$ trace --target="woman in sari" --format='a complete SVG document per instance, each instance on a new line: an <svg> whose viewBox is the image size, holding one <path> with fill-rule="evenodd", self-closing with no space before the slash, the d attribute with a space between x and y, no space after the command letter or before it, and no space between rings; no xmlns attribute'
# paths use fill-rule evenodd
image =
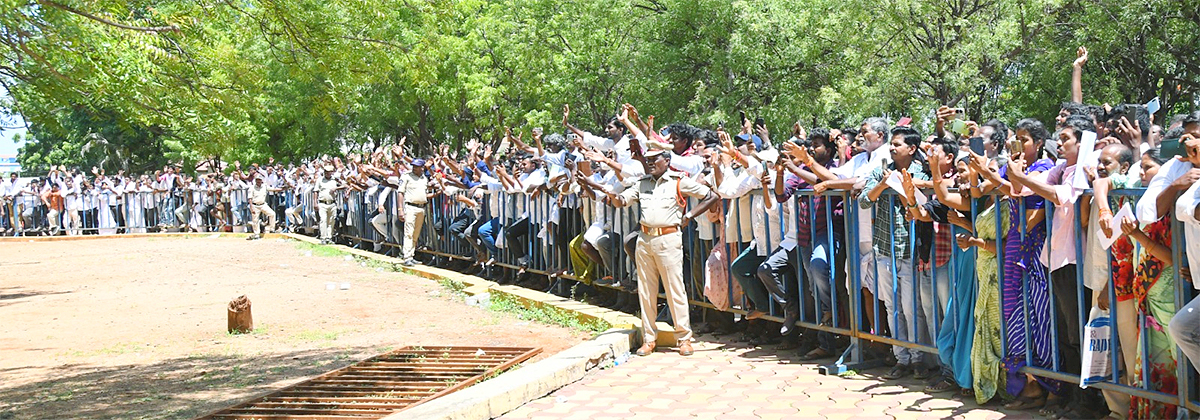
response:
<svg viewBox="0 0 1200 420"><path fill-rule="evenodd" d="M1047 270L1041 263L1039 256L1046 237L1044 201L1041 197L1024 194L1019 183L1010 182L1006 172L1009 166L998 168L982 156L974 155L971 163L972 169L986 178L978 193L972 185L972 194L983 194L996 187L1014 200L1002 211L1010 217L1003 236L1005 241L1002 261L1004 273L999 287L1006 345L1002 365L1006 377L996 381L977 376L977 400L986 401L996 394L990 387L1003 383L1003 398L1017 398L1005 408L1018 409L1060 405L1062 399L1057 396L1062 390L1061 383L1050 380L1038 379L1028 374L1021 374L1020 369L1026 366L1047 367L1052 363L1053 351L1051 344L1049 280ZM1038 120L1026 118L1017 123L1015 134L1020 146L1014 148L1010 162L1039 159L1021 170L1028 175L1035 175L1053 168L1054 161L1044 156L1044 145L1050 134ZM979 305L992 292L984 283L985 267L981 260L977 266L980 277ZM984 344L979 339L980 330L984 328L977 318L976 335L976 348ZM1024 207L1017 205L1016 199L1023 199ZM982 232L977 219L977 236ZM978 395L980 390L987 391L987 395ZM981 314L981 308L977 306L977 314ZM1031 357L1027 360L1027 348Z"/></svg>
<svg viewBox="0 0 1200 420"><path fill-rule="evenodd" d="M1175 283L1171 250L1171 234L1170 217L1165 217L1140 229L1136 221L1126 219L1121 222L1121 230L1141 247L1136 255L1132 291L1142 323L1140 327L1133 376L1133 386L1171 394L1177 393L1175 344L1167 332L1168 324L1175 313L1174 289ZM1133 396L1130 403L1130 411L1127 418L1176 418L1177 406ZM1149 368L1149 372L1143 372L1143 364Z"/></svg>

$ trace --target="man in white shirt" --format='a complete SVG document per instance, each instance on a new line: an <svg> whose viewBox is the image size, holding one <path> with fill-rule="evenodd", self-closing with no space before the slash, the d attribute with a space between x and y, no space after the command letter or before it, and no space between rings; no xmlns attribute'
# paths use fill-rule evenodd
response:
<svg viewBox="0 0 1200 420"><path fill-rule="evenodd" d="M16 172L10 173L10 179L6 180L0 181L0 232L6 234L10 232L14 232L17 225L14 198L19 188L17 184L19 180Z"/></svg>
<svg viewBox="0 0 1200 420"><path fill-rule="evenodd" d="M82 221L80 213L82 209L82 204L81 193L79 188L72 177L64 178L65 184L61 191L62 195L65 200L65 213L67 217L64 221L65 226L69 235L79 235L82 231Z"/></svg>
<svg viewBox="0 0 1200 420"><path fill-rule="evenodd" d="M864 150L836 168L829 169L818 163L809 167L822 181L814 186L814 191L819 194L829 189L851 190L876 169L881 167L891 154L891 149L888 143L891 138L890 126L884 118L875 117L867 119L861 124L858 138ZM875 261L871 238L873 226L869 212L857 211L858 226L858 256L848 254L847 258L852 261L857 257L860 262L858 267L874 267L873 261ZM868 325L874 321L875 297L867 282L861 285L864 296L864 306ZM853 206L848 206L847 212L856 211ZM852 282L853 278L847 275L847 281Z"/></svg>
<svg viewBox="0 0 1200 420"><path fill-rule="evenodd" d="M1160 169L1137 204L1137 216L1140 223L1147 223L1166 215L1170 207L1164 211L1162 204L1167 203L1174 208L1176 218L1183 224L1186 259L1189 266L1187 271L1181 270L1183 277L1199 290L1195 279L1200 272L1200 230L1200 181L1200 147L1200 112L1189 115L1183 122L1184 133L1180 140L1185 156L1170 159ZM1200 365L1200 296L1179 310L1168 325L1169 334L1193 365ZM1177 260L1176 267L1181 267L1182 262Z"/></svg>

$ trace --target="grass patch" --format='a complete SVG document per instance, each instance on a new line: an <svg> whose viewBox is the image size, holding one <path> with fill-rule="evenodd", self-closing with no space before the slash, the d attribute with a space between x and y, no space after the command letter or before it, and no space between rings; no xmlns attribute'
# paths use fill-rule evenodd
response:
<svg viewBox="0 0 1200 420"><path fill-rule="evenodd" d="M611 328L611 324L602 320L590 320L582 318L576 313L550 306L540 307L527 307L521 302L516 299L504 294L495 294L490 297L489 309L494 311L515 314L519 319L570 328L593 333L603 332Z"/></svg>
<svg viewBox="0 0 1200 420"><path fill-rule="evenodd" d="M248 333L242 333L232 332L226 331L226 335L231 337L241 335L253 335L260 336L269 335L270 329L268 325L264 323L259 323Z"/></svg>
<svg viewBox="0 0 1200 420"><path fill-rule="evenodd" d="M313 256L332 257L339 257L345 255L351 255L348 253L340 250L334 247L308 243L303 241L296 241L296 248L302 251L311 251Z"/></svg>
<svg viewBox="0 0 1200 420"><path fill-rule="evenodd" d="M367 267L374 269L382 269L382 271L397 272L403 272L403 267L402 265L379 260L356 256L356 260L366 263Z"/></svg>
<svg viewBox="0 0 1200 420"><path fill-rule="evenodd" d="M446 277L442 277L436 281L453 296L460 301L466 298L466 294L464 291L466 286L463 282Z"/></svg>

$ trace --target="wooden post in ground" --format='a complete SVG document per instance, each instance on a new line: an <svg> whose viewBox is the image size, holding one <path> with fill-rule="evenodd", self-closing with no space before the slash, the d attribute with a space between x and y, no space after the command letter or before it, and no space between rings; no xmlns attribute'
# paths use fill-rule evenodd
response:
<svg viewBox="0 0 1200 420"><path fill-rule="evenodd" d="M253 329L253 322L251 310L251 303L245 294L229 302L228 309L228 333L234 334L245 333L250 333Z"/></svg>

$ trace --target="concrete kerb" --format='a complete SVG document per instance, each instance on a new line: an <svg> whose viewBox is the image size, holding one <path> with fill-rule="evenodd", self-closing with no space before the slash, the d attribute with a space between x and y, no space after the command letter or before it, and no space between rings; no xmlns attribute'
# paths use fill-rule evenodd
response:
<svg viewBox="0 0 1200 420"><path fill-rule="evenodd" d="M554 295L515 286L507 286L477 277L429 266L415 266L402 269L408 273L434 280L449 279L463 284L462 292L469 296L488 293L492 296L504 295L528 306L552 307L571 312L583 320L602 319L614 327L589 340L540 361L508 372L461 390L384 418L389 420L408 419L488 419L500 416L527 403L584 378L590 371L623 362L640 340L640 320L630 315L562 298ZM338 250L368 258L398 264L398 259L334 244ZM316 239L302 235L284 234L290 238L316 244ZM667 334L668 342L674 343L673 335ZM671 331L662 323L660 330Z"/></svg>
<svg viewBox="0 0 1200 420"><path fill-rule="evenodd" d="M548 358L506 373L467 388L384 418L385 420L416 419L454 420L463 419L489 419L498 417L527 403L584 378L589 372L606 366L610 363L618 364L626 358L637 335L635 330L614 328L598 335L591 340L577 345Z"/></svg>
<svg viewBox="0 0 1200 420"><path fill-rule="evenodd" d="M548 306L571 312L585 320L602 319L614 327L589 340L540 361L500 375L459 391L384 418L389 420L408 419L488 419L497 417L522 405L584 378L590 371L623 362L640 339L640 320L631 315L585 304L545 293L513 286L506 286L476 277L434 267L420 266L404 268L404 272L435 280L448 279L460 282L465 286L462 291L468 295L487 293L494 295L505 295L525 304L535 306ZM208 233L162 233L41 237L0 237L0 242L28 242L128 238L167 237L185 238L246 237L247 233L212 232ZM388 263L399 264L399 259L340 245L329 245L343 252ZM265 239L285 238L319 245L319 240L308 236L285 233L264 234ZM659 334L657 340L660 345L674 345L672 329L664 323L658 323Z"/></svg>

